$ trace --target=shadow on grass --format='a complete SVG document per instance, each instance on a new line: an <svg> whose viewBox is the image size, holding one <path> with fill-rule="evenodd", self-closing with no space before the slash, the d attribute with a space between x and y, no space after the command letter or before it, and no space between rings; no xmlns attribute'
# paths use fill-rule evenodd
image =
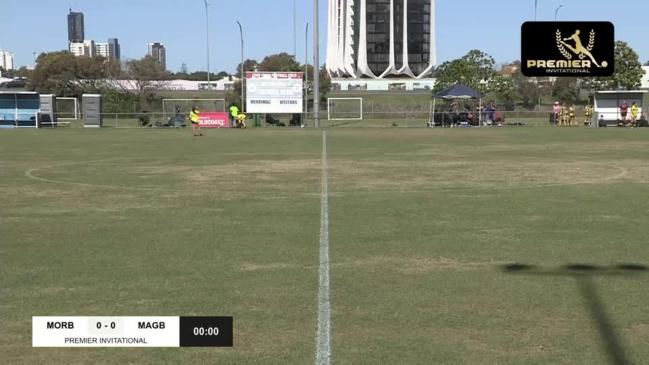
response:
<svg viewBox="0 0 649 365"><path fill-rule="evenodd" d="M594 278L600 276L631 276L648 272L649 268L643 265L635 264L623 264L612 266L599 266L587 264L570 264L558 268L546 269L532 265L517 263L501 266L502 271L509 274L552 276L563 276L575 278L582 297L594 323L597 328L609 359L610 364L617 365L625 365L630 364L620 337L611 321L594 282Z"/></svg>

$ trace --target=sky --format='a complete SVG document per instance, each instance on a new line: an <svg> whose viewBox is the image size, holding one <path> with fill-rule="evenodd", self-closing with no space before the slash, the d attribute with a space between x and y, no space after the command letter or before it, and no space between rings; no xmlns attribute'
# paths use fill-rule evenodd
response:
<svg viewBox="0 0 649 365"><path fill-rule="evenodd" d="M14 53L16 66L33 64L33 54L67 49L67 14L69 8L84 13L86 38L105 43L108 38L119 38L123 58L141 58L146 54L148 42L163 42L167 49L167 66L172 71L178 71L185 62L190 72L206 70L206 20L203 0L0 0L0 48ZM313 26L313 0L210 0L210 71L234 73L240 59L240 37L236 20L240 21L244 30L245 57L261 61L265 56L281 52L294 53L293 8L295 2L297 37L297 60L303 64L305 57L305 28L308 21ZM437 0L437 39L438 63L460 57L472 49L480 49L493 56L499 64L520 59L520 27L523 22L534 20L535 0ZM538 0L537 20L552 21L559 5L558 20L592 20L613 22L616 27L616 39L628 42L639 55L643 64L649 61L649 0ZM320 0L320 62L324 63L326 52L327 0ZM309 37L309 53L313 50L312 33Z"/></svg>

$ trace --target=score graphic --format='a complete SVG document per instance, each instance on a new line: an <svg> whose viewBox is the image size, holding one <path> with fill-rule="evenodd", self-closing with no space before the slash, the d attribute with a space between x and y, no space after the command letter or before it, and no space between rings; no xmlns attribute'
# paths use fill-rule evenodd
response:
<svg viewBox="0 0 649 365"><path fill-rule="evenodd" d="M233 317L76 317L32 317L32 347L233 347Z"/></svg>

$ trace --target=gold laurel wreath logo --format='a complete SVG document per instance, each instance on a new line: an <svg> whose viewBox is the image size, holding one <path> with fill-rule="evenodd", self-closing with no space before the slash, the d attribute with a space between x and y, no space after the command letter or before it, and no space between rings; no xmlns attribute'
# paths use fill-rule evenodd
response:
<svg viewBox="0 0 649 365"><path fill-rule="evenodd" d="M596 34L594 30L591 30L589 34L589 42L587 47L586 47L589 52L593 50L595 44ZM584 59L588 56L584 55L583 53L579 55L579 58L583 60Z"/></svg>
<svg viewBox="0 0 649 365"><path fill-rule="evenodd" d="M561 32L558 28L556 34L556 43L558 48L560 52L566 59L571 60L572 58L572 54L566 50L563 44L562 45L563 37Z"/></svg>

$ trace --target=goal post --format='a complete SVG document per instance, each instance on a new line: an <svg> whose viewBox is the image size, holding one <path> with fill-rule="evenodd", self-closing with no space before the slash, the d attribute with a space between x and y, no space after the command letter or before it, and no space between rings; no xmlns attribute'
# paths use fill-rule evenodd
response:
<svg viewBox="0 0 649 365"><path fill-rule="evenodd" d="M191 110L195 105L200 111L213 112L226 112L226 103L225 99L163 99L162 103L163 111L163 117L166 118L173 116L178 112L182 114L188 114Z"/></svg>
<svg viewBox="0 0 649 365"><path fill-rule="evenodd" d="M359 97L333 97L327 99L327 112L328 120L336 121L337 120L363 120L363 98Z"/></svg>
<svg viewBox="0 0 649 365"><path fill-rule="evenodd" d="M55 101L56 103L56 113L57 119L62 120L79 120L79 100L74 97L57 97Z"/></svg>

